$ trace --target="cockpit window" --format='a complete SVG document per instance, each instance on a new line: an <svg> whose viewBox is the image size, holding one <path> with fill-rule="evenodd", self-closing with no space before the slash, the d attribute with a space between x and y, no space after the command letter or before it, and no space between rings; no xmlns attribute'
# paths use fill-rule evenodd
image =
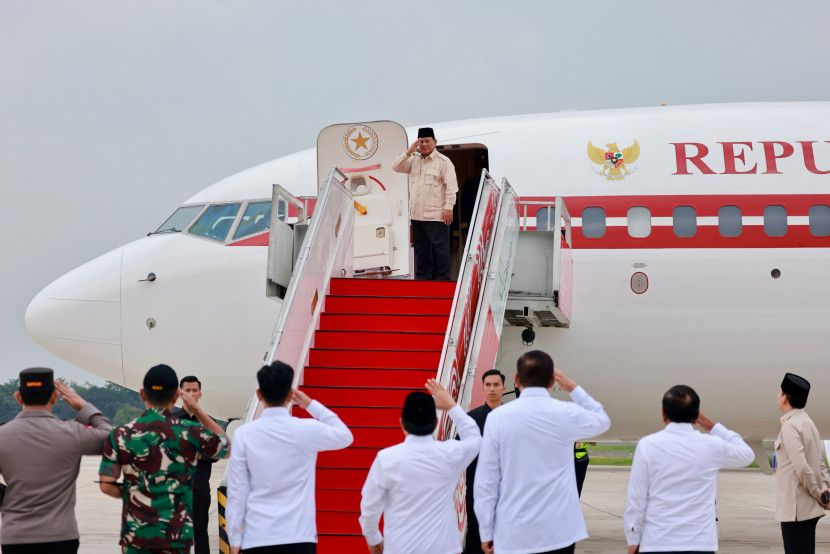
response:
<svg viewBox="0 0 830 554"><path fill-rule="evenodd" d="M204 237L213 240L224 242L240 207L239 203L216 205L209 206L193 226L189 229L188 233Z"/></svg>
<svg viewBox="0 0 830 554"><path fill-rule="evenodd" d="M186 228L193 219L202 209L205 205L199 205L195 206L179 207L154 233L173 232L180 232Z"/></svg>
<svg viewBox="0 0 830 554"><path fill-rule="evenodd" d="M272 201L265 201L263 202L250 203L247 207L240 223L234 235L234 240L270 229L270 223Z"/></svg>

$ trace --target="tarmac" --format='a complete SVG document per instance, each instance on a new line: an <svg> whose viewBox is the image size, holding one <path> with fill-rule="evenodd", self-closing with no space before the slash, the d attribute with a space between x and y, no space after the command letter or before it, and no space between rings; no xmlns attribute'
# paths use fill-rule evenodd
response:
<svg viewBox="0 0 830 554"><path fill-rule="evenodd" d="M736 554L783 553L779 525L774 518L775 488L775 477L766 475L758 470L744 469L720 472L717 501L720 553ZM629 468L612 466L590 466L583 489L582 508L590 538L577 544L576 552L586 554L625 553L627 549L622 526L622 516L625 506ZM103 495L95 482L100 458L84 457L77 483L77 503L76 510L81 536L81 554L116 554L122 552L118 545L120 524L121 504L118 500ZM215 491L221 479L226 464L225 459L214 465L212 480L214 495L211 506L211 552L219 552L218 530ZM830 552L830 522L820 521L817 533L817 552Z"/></svg>

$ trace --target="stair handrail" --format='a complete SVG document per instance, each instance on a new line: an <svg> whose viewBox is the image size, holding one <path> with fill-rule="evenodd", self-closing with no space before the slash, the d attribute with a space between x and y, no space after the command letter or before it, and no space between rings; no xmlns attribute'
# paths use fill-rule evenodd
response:
<svg viewBox="0 0 830 554"><path fill-rule="evenodd" d="M487 275L478 300L472 333L472 340L463 371L458 402L466 411L469 407L475 382L473 378L481 362L481 356L490 316L494 327L496 345L501 335L500 330L503 322L513 265L515 258L520 227L519 214L519 198L507 179L503 177L494 234L486 265ZM488 352L488 359L495 362L495 352ZM453 428L451 436L456 434Z"/></svg>
<svg viewBox="0 0 830 554"><path fill-rule="evenodd" d="M484 168L482 173L470 226L459 272L459 277L456 287L436 378L450 393L457 402L461 389L462 373L470 343L475 314L485 274L485 269L494 226L502 192L499 186ZM436 430L436 439L445 440L451 437L452 422L447 413L443 412Z"/></svg>
<svg viewBox="0 0 830 554"><path fill-rule="evenodd" d="M351 275L354 227L354 202L351 191L343 185L349 178L335 166L327 176L320 196L317 201L285 294L283 305L272 335L271 346L265 360L266 365L277 359L293 367L295 372L293 386L300 384L319 318L332 276ZM262 412L262 406L253 393L243 422L253 421Z"/></svg>

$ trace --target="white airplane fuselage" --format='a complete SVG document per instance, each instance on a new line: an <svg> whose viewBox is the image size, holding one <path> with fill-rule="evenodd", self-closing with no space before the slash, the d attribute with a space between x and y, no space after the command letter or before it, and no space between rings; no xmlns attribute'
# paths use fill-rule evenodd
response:
<svg viewBox="0 0 830 554"><path fill-rule="evenodd" d="M606 439L633 440L660 428L660 397L670 386L684 382L699 391L702 411L752 440L773 437L779 426L775 397L784 372L791 371L810 379L814 390L807 408L821 430L830 425L830 405L822 400L830 388L828 322L830 299L825 277L830 273L830 237L822 236L823 206L830 206L830 102L666 107L495 118L433 125L440 145L480 143L488 148L490 174L507 178L523 200L563 197L573 223L572 319L569 328L537 327L533 347L521 344L521 327L504 327L497 366L512 376L518 354L532 348L550 351L557 365L604 405L613 422ZM28 331L41 345L64 359L105 378L138 390L145 371L156 363L168 363L181 374L196 374L203 380L205 407L218 418L240 417L255 384L254 374L268 349L281 304L264 295L268 232L233 240L248 202L270 200L273 182L298 195L317 195L316 152L312 149L257 166L223 180L188 199L183 207L241 203L227 239L219 241L185 232L156 233L119 248L57 279L33 300L25 316ZM582 234L584 208L603 208L605 233L593 239ZM741 209L739 235L725 237L718 218L724 205ZM694 234L674 232L674 209L693 207ZM771 227L775 210L766 221L767 206L784 207L784 236ZM632 227L630 208L647 208L647 230ZM603 166L588 155L589 143L612 158ZM645 291L633 291L632 275L643 272L649 282ZM615 151L625 163L614 173ZM534 275L520 275L516 282L534 280Z"/></svg>

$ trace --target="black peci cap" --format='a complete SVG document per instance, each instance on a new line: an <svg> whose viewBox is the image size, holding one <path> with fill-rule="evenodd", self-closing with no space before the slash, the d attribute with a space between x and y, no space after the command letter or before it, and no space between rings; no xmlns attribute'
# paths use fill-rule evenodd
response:
<svg viewBox="0 0 830 554"><path fill-rule="evenodd" d="M402 419L407 422L414 425L429 425L435 423L437 419L435 402L432 396L423 392L412 392L406 397L402 413Z"/></svg>
<svg viewBox="0 0 830 554"><path fill-rule="evenodd" d="M810 383L805 379L797 375L790 373L786 373L781 385L781 390L792 398L792 399L800 404L806 404L810 388Z"/></svg>
<svg viewBox="0 0 830 554"><path fill-rule="evenodd" d="M26 390L35 391L40 391L54 389L54 377L52 369L39 367L33 367L21 371L19 375L19 389L22 391Z"/></svg>
<svg viewBox="0 0 830 554"><path fill-rule="evenodd" d="M419 128L418 133L418 138L431 138L435 139L435 135L433 129L430 127L425 127L423 128Z"/></svg>
<svg viewBox="0 0 830 554"><path fill-rule="evenodd" d="M170 366L163 364L152 367L146 374L143 381L143 389L161 392L166 391L174 391L178 389L179 383L176 373Z"/></svg>

